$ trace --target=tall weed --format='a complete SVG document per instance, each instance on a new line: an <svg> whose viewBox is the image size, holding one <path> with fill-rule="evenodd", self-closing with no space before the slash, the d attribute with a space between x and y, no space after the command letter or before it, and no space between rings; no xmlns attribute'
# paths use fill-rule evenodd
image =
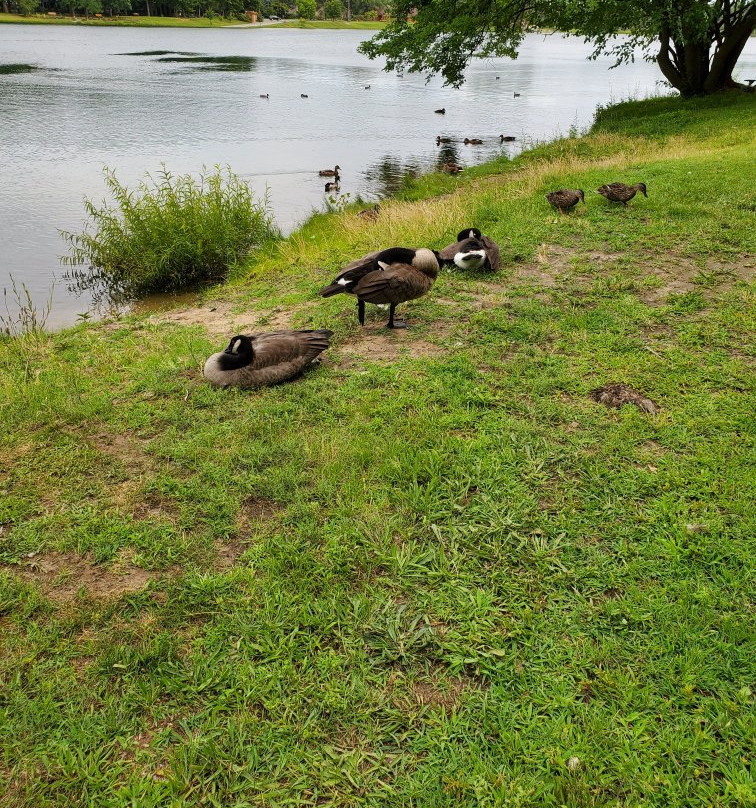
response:
<svg viewBox="0 0 756 808"><path fill-rule="evenodd" d="M225 279L231 267L243 259L255 248L279 235L271 214L268 195L257 201L249 186L228 168L203 169L198 178L188 175L175 176L164 167L155 177L148 173L136 190L130 190L118 180L113 170L104 168L105 184L114 202L97 207L89 198L84 203L89 219L81 233L61 232L69 247L69 253L61 258L62 263L73 268L88 265L84 270L73 269L68 276L77 291L90 291L97 300L126 301L154 292L177 291Z"/></svg>

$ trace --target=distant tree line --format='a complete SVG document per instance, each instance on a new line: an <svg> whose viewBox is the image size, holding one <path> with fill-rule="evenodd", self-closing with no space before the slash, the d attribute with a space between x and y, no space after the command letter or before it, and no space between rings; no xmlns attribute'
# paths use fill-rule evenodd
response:
<svg viewBox="0 0 756 808"><path fill-rule="evenodd" d="M134 14L150 16L192 17L207 16L243 17L245 11L256 11L263 16L296 17L307 19L342 19L346 17L348 7L352 18L371 19L382 17L385 1L377 0L292 0L288 3L283 0L2 0L2 11L26 15L51 12L89 17L98 14L106 16L122 16Z"/></svg>

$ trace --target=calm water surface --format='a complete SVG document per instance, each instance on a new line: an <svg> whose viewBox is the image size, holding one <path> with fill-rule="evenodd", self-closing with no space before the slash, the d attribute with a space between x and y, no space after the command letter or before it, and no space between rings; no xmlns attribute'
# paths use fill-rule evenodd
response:
<svg viewBox="0 0 756 808"><path fill-rule="evenodd" d="M381 66L356 53L356 46L371 32L270 29L147 29L4 25L0 27L0 63L32 63L41 69L26 74L0 75L0 220L4 226L0 254L0 291L12 276L28 286L37 304L46 300L55 278L51 326L70 324L91 303L69 292L58 259L66 249L57 229L79 230L83 220L82 197L103 198L102 167L108 165L129 185L164 163L174 172L197 172L203 165L228 164L262 194L269 187L277 221L286 232L324 204L324 183L316 171L338 163L342 169L342 192L374 199L396 187L405 171L430 171L439 158L435 135L485 138L484 147L446 146L444 156L469 165L502 153L514 154L526 143L565 134L572 125L587 126L598 103L654 93L660 75L655 67L642 61L609 72L611 60L585 61L589 48L573 37L529 35L517 61L497 60L473 64L466 83L459 91L441 87L441 81L382 73ZM741 62L742 72L756 69L756 45L751 41ZM197 60L197 56L247 57L223 62ZM517 143L499 146L499 134L517 136ZM441 106L448 110L443 118L432 111ZM168 51L164 54L126 55L148 51Z"/></svg>

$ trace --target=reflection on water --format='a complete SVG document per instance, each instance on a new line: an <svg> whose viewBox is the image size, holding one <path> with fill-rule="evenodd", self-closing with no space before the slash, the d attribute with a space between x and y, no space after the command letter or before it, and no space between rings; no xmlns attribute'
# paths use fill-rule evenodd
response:
<svg viewBox="0 0 756 808"><path fill-rule="evenodd" d="M165 63L175 63L191 65L196 65L198 69L228 71L250 71L255 67L256 61L255 57L235 56L165 56L155 60L156 62Z"/></svg>
<svg viewBox="0 0 756 808"><path fill-rule="evenodd" d="M10 75L28 73L36 71L40 69L39 66L25 63L11 63L9 64L0 64L0 75Z"/></svg>
<svg viewBox="0 0 756 808"><path fill-rule="evenodd" d="M0 254L0 293L11 275L26 283L36 301L45 301L65 247L57 230L80 232L84 217L83 196L98 204L105 193L101 168L107 164L129 188L163 163L175 174L199 173L203 165L228 165L261 195L269 187L277 222L288 232L313 211L323 209L327 198L318 168L340 164L342 197L374 199L401 187L405 177L449 162L467 167L502 154L514 155L531 140L549 139L590 123L596 104L654 92L659 74L655 66L642 61L610 71L611 59L585 60L590 49L575 37L528 35L517 61L495 60L474 62L464 86L456 91L419 76L382 73L381 66L356 53L356 46L372 32L327 30L251 29L92 28L69 26L0 25L0 52L7 64L39 66L31 71L0 74L0 220L3 224L3 244ZM68 324L91 305L88 297L75 298L61 282L55 287L50 326ZM742 68L747 78L756 65L756 40L748 42ZM464 137L482 137L483 146L463 146ZM517 143L500 145L499 134L517 136ZM438 135L452 138L454 143L436 145ZM443 118L432 110L446 108Z"/></svg>

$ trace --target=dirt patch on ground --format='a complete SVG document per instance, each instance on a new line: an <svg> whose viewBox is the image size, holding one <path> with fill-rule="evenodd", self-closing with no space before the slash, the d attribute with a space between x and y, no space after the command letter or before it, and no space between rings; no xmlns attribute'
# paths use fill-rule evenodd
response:
<svg viewBox="0 0 756 808"><path fill-rule="evenodd" d="M401 708L405 710L415 710L418 706L433 709L444 708L447 712L456 709L460 703L464 693L479 689L481 685L472 678L467 676L455 677L446 677L438 670L432 670L429 674L408 684L407 689L403 688L397 680L390 681L389 687L393 701Z"/></svg>
<svg viewBox="0 0 756 808"><path fill-rule="evenodd" d="M402 329L394 332L378 333L368 333L339 346L339 352L346 357L346 366L350 365L352 359L357 358L378 362L391 362L403 357L435 357L447 353L448 349L440 345L421 339L413 338L410 329Z"/></svg>
<svg viewBox="0 0 756 808"><path fill-rule="evenodd" d="M62 602L72 600L80 590L84 590L91 598L112 600L141 589L157 575L151 572L122 561L110 567L94 563L92 559L72 553L51 552L43 554L35 554L25 559L21 565L2 565L3 569L38 587L51 601Z"/></svg>
<svg viewBox="0 0 756 808"><path fill-rule="evenodd" d="M243 502L236 519L237 537L238 541L243 544L244 539L258 530L260 525L272 519L283 510L283 506L272 500L265 498L251 497ZM239 544L242 548L237 557L243 552L243 545Z"/></svg>
<svg viewBox="0 0 756 808"><path fill-rule="evenodd" d="M147 442L130 433L101 433L89 437L90 441L98 451L118 461L126 467L129 471L142 473L149 465L149 459L145 451Z"/></svg>
<svg viewBox="0 0 756 808"><path fill-rule="evenodd" d="M295 315L311 304L301 304L287 308L280 307L267 311L254 311L238 312L235 305L225 302L213 302L196 307L163 311L150 316L149 323L173 323L189 326L203 326L210 337L229 337L235 334L248 332L258 328L273 331L294 328L292 321Z"/></svg>
<svg viewBox="0 0 756 808"><path fill-rule="evenodd" d="M233 539L223 542L217 542L215 545L216 552L215 567L219 570L227 570L235 566L238 560L248 547L248 543Z"/></svg>

